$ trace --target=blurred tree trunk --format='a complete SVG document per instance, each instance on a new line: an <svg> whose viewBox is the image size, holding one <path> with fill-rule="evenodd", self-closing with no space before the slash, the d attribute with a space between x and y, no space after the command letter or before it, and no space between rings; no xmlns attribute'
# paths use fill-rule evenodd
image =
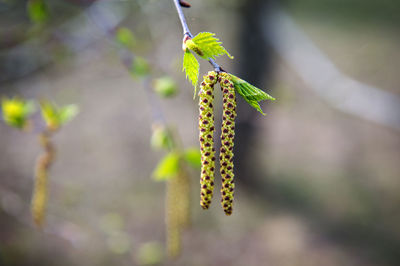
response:
<svg viewBox="0 0 400 266"><path fill-rule="evenodd" d="M264 90L270 86L272 74L272 51L265 39L263 34L265 17L270 15L271 10L268 8L275 0L249 0L244 2L238 11L240 18L240 24L242 27L238 36L240 45L240 53L238 57L239 67L237 72L239 76L254 85ZM252 108L242 99L238 99L238 115L236 127L237 140L235 143L235 153L236 157L235 164L238 180L250 188L255 188L264 176L258 176L259 174L254 167L252 150L257 141L255 137L256 133L256 121L261 115ZM262 107L265 111L266 104Z"/></svg>

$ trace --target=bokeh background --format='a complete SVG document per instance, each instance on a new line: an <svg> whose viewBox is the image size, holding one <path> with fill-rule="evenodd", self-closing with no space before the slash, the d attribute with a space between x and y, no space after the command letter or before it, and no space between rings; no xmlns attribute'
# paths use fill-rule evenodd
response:
<svg viewBox="0 0 400 266"><path fill-rule="evenodd" d="M210 210L204 212L198 204L199 198L198 171L191 171L192 186L191 195L192 225L184 234L182 255L174 260L167 259L164 253L165 229L165 183L154 181L150 175L164 153L152 149L150 144L155 104L169 125L177 130L185 147L198 147L197 116L197 100L193 100L193 90L181 71L181 50L182 30L172 1L163 0L109 1L57 0L47 1L50 16L39 26L30 19L26 6L28 1L0 0L0 96L18 95L31 99L48 98L60 104L76 103L80 108L80 114L53 137L59 153L50 175L50 197L46 226L41 232L32 225L29 211L35 161L41 152L36 136L12 129L0 121L0 265L141 265L145 264L172 265L364 265L400 265L400 34L400 2L396 0L295 0L275 1L269 0L191 1L192 8L184 10L192 32L214 31L235 59L221 58L217 60L226 70L256 85L277 98L275 102L261 105L267 114L265 118L240 99L238 108L237 135L235 142L236 188L234 212L229 218L221 211L218 192ZM137 38L136 53L148 60L156 70L154 76L169 74L179 85L179 96L169 99L159 99L125 69L119 47L109 36L110 30L121 25L130 28ZM212 69L203 60L200 74ZM217 118L221 110L216 107Z"/></svg>

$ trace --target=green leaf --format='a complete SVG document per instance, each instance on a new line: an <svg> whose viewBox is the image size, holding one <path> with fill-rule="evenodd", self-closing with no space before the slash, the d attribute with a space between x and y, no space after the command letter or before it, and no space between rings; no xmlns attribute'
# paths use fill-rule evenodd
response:
<svg viewBox="0 0 400 266"><path fill-rule="evenodd" d="M35 107L33 101L27 101L20 98L17 97L13 98L3 98L1 102L1 107L3 114L3 118L6 124L13 127L20 129L25 128L28 124L28 120L30 115L35 111Z"/></svg>
<svg viewBox="0 0 400 266"><path fill-rule="evenodd" d="M192 40L201 52L200 53L196 53L204 59L206 59L210 58L214 59L219 56L226 54L229 58L233 59L233 58L222 45L222 42L217 38L216 38L214 33L206 32L201 32L192 39Z"/></svg>
<svg viewBox="0 0 400 266"><path fill-rule="evenodd" d="M187 72L186 73L186 78L190 78L189 79L194 87L195 89L195 93L196 95L197 83L198 85L199 68L200 66L197 60L193 54L189 51L186 51L184 55L183 64L183 71Z"/></svg>
<svg viewBox="0 0 400 266"><path fill-rule="evenodd" d="M136 43L136 39L134 35L131 30L125 27L121 27L116 31L115 36L116 40L122 45L129 49L133 48L134 47Z"/></svg>
<svg viewBox="0 0 400 266"><path fill-rule="evenodd" d="M43 119L45 120L46 124L50 129L54 130L58 129L58 128L71 120L77 115L79 111L77 106L75 105L69 105L62 107L61 108L49 101L45 100L40 103L40 106Z"/></svg>
<svg viewBox="0 0 400 266"><path fill-rule="evenodd" d="M192 147L194 148L189 148L185 150L183 159L193 167L196 168L201 168L201 155L199 150L200 149Z"/></svg>
<svg viewBox="0 0 400 266"><path fill-rule="evenodd" d="M173 96L177 93L177 86L175 82L172 78L168 76L164 76L155 80L153 84L155 92L162 97L166 97L165 98Z"/></svg>
<svg viewBox="0 0 400 266"><path fill-rule="evenodd" d="M30 0L27 5L27 9L30 20L35 23L41 23L45 22L48 18L49 16L48 12L48 8L44 0Z"/></svg>
<svg viewBox="0 0 400 266"><path fill-rule="evenodd" d="M45 121L47 126L53 128L58 128L59 126L59 122L57 109L58 109L54 104L49 101L45 100L47 101L42 101L40 104L41 112L42 116Z"/></svg>
<svg viewBox="0 0 400 266"><path fill-rule="evenodd" d="M62 125L70 121L79 113L79 109L77 105L71 104L60 108L59 113L59 119Z"/></svg>
<svg viewBox="0 0 400 266"><path fill-rule="evenodd" d="M245 81L231 74L229 74L237 92L238 93L242 96L247 103L253 107L262 114L265 115L265 114L262 110L259 104L259 102L265 100L270 100L274 102L275 98Z"/></svg>
<svg viewBox="0 0 400 266"><path fill-rule="evenodd" d="M160 181L166 180L175 176L179 171L179 163L180 157L178 153L174 152L170 152L160 161L153 173L153 176L155 180Z"/></svg>

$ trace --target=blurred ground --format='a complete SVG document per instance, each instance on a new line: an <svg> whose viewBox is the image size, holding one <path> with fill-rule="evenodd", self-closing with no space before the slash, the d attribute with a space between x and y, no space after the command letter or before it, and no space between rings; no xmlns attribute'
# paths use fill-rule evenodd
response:
<svg viewBox="0 0 400 266"><path fill-rule="evenodd" d="M269 91L279 100L267 106L267 117L259 116L256 121L257 134L253 142L254 171L259 174L259 189L255 190L237 184L234 215L225 218L216 197L210 211L202 211L198 205L198 173L193 172L192 193L193 225L185 234L183 255L176 261L164 261L162 265L398 265L400 242L400 200L398 192L400 188L400 143L399 132L338 111L319 98L280 58L276 58L273 88ZM25 77L0 85L0 92L38 98L46 96L60 103L77 103L81 109L80 115L55 136L58 153L50 178L51 192L47 226L42 233L34 229L30 222L29 207L35 158L40 152L35 137L20 133L0 123L0 265L138 265L138 252L143 244L154 241L164 244L164 184L155 182L149 177L161 154L151 150L149 142L151 131L151 112L141 83L132 79L121 64L116 52L104 39L65 61L51 64ZM400 41L397 28L381 24L369 25L345 23L338 25L310 17L291 7L294 18L315 43L347 75L398 95L400 80L398 73ZM149 28L155 38L166 42L155 47L151 58L178 78L181 88L179 97L160 102L168 120L177 127L185 146L197 146L197 105L192 100L192 90L180 71L180 49L181 33L172 5ZM212 1L194 5L187 13L193 32L212 29L234 55L242 53L236 45L237 31L230 30L240 14L222 4L215 7ZM240 63L240 59L229 63L226 59L218 60L228 71ZM160 14L164 7L161 3L147 15ZM201 74L210 69L203 64ZM215 12L206 12L212 7Z"/></svg>

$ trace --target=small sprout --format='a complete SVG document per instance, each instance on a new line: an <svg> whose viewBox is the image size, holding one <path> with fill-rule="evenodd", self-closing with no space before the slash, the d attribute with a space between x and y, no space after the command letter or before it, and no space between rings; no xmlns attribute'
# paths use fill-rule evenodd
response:
<svg viewBox="0 0 400 266"><path fill-rule="evenodd" d="M121 27L119 28L118 28L115 34L115 37L118 42L123 46L128 49L133 49L136 44L136 39L134 35L131 30L125 27Z"/></svg>
<svg viewBox="0 0 400 266"><path fill-rule="evenodd" d="M26 129L29 124L29 116L35 111L35 107L33 101L27 101L21 98L15 97L10 99L6 98L2 98L1 105L3 114L3 118L6 124L13 127L20 129Z"/></svg>
<svg viewBox="0 0 400 266"><path fill-rule="evenodd" d="M172 147L172 139L170 133L167 128L163 126L158 124L154 124L151 139L151 146L155 149L168 149Z"/></svg>
<svg viewBox="0 0 400 266"><path fill-rule="evenodd" d="M176 95L177 91L177 86L175 82L172 78L168 76L164 76L155 80L153 84L155 92L162 97L166 97L164 98L170 97Z"/></svg>
<svg viewBox="0 0 400 266"><path fill-rule="evenodd" d="M40 105L42 116L45 121L48 128L53 131L57 130L61 126L73 119L78 113L79 111L78 107L75 105L67 105L63 107L59 107L49 101L41 101Z"/></svg>

